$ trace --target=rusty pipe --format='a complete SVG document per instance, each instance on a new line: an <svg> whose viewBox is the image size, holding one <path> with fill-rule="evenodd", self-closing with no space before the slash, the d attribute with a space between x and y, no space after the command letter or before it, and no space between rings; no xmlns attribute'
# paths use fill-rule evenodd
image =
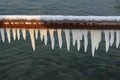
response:
<svg viewBox="0 0 120 80"><path fill-rule="evenodd" d="M120 16L71 16L55 15L1 15L0 18L0 28L30 28L47 29L120 29Z"/></svg>

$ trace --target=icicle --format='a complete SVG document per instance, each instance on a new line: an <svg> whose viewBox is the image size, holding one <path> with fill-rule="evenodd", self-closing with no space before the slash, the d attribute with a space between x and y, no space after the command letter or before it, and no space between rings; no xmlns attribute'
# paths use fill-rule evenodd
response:
<svg viewBox="0 0 120 80"><path fill-rule="evenodd" d="M35 35L37 41L38 38L38 29L35 29Z"/></svg>
<svg viewBox="0 0 120 80"><path fill-rule="evenodd" d="M114 30L111 30L110 33L111 33L110 42L110 46L112 46L114 42Z"/></svg>
<svg viewBox="0 0 120 80"><path fill-rule="evenodd" d="M41 41L43 41L44 33L43 35L44 29L40 29L40 35Z"/></svg>
<svg viewBox="0 0 120 80"><path fill-rule="evenodd" d="M62 32L61 34L62 30L60 29L57 30L58 36L59 46L61 50L62 47Z"/></svg>
<svg viewBox="0 0 120 80"><path fill-rule="evenodd" d="M87 52L88 42L88 36L87 38L88 31L86 30L83 31L84 39L84 48L85 52Z"/></svg>
<svg viewBox="0 0 120 80"><path fill-rule="evenodd" d="M40 29L40 37L42 42L44 38L44 43L46 47L47 44L47 39L48 41L47 36L47 29Z"/></svg>
<svg viewBox="0 0 120 80"><path fill-rule="evenodd" d="M5 38L4 29L2 28L0 29L1 33L2 41L5 42Z"/></svg>
<svg viewBox="0 0 120 80"><path fill-rule="evenodd" d="M120 31L118 29L116 32L116 48L120 47L119 46L120 40Z"/></svg>
<svg viewBox="0 0 120 80"><path fill-rule="evenodd" d="M29 32L31 40L33 50L35 51L35 40L34 33L34 29L29 29Z"/></svg>
<svg viewBox="0 0 120 80"><path fill-rule="evenodd" d="M64 30L66 40L67 48L68 52L70 49L70 30Z"/></svg>
<svg viewBox="0 0 120 80"><path fill-rule="evenodd" d="M26 29L21 29L22 31L23 39L26 40Z"/></svg>
<svg viewBox="0 0 120 80"><path fill-rule="evenodd" d="M94 56L95 50L98 49L99 43L101 40L101 31L99 30L93 30L89 31L91 32L91 40L92 52L92 56Z"/></svg>
<svg viewBox="0 0 120 80"><path fill-rule="evenodd" d="M17 29L17 39L20 40L20 29Z"/></svg>
<svg viewBox="0 0 120 80"><path fill-rule="evenodd" d="M80 48L81 45L80 42L82 40L83 34L83 30L79 30L75 31L77 32L76 36L77 34L77 49L79 52Z"/></svg>
<svg viewBox="0 0 120 80"><path fill-rule="evenodd" d="M51 42L51 46L53 50L54 48L54 29L49 29L49 31Z"/></svg>
<svg viewBox="0 0 120 80"><path fill-rule="evenodd" d="M6 31L8 40L9 44L11 40L10 37L11 39L10 32L10 28L7 28Z"/></svg>
<svg viewBox="0 0 120 80"><path fill-rule="evenodd" d="M16 29L12 29L13 37L14 40L16 40Z"/></svg>
<svg viewBox="0 0 120 80"><path fill-rule="evenodd" d="M47 39L48 41L47 36L47 29L44 29L43 33L44 39L44 43L46 47L47 44Z"/></svg>
<svg viewBox="0 0 120 80"><path fill-rule="evenodd" d="M105 36L106 49L106 52L108 52L110 40L109 42L109 31L108 30L104 30Z"/></svg>
<svg viewBox="0 0 120 80"><path fill-rule="evenodd" d="M71 30L72 34L73 43L72 41L73 45L74 47L78 36L77 35L76 30Z"/></svg>

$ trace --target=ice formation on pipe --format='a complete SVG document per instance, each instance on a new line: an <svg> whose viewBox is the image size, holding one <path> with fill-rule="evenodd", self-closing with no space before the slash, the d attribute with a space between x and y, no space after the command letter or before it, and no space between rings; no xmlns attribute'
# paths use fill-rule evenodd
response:
<svg viewBox="0 0 120 80"><path fill-rule="evenodd" d="M120 39L120 31L118 30L89 30L73 29L56 29L58 30L54 29L28 29L32 45L33 50L35 50L35 41L36 39L41 38L41 41L44 41L45 46L46 45L49 43L47 42L49 38L47 37L50 36L51 46L52 49L54 49L55 43L55 38L58 38L58 42L60 50L62 48L63 40L64 38L61 36L65 35L66 45L68 51L70 51L70 46L76 47L77 51L79 51L81 47L81 40L85 41L84 42L84 51L87 52L88 44L89 43L88 36L88 32L90 32L91 42L91 52L93 57L96 49L97 50L102 39L101 34L103 32L104 32L105 38L105 48L107 53L108 51L110 46L112 46L115 40L116 45L117 49L119 47ZM0 30L1 36L2 41L4 42L5 40L5 36L7 35L8 42L10 43L12 38L11 37L11 33L12 31L13 40L16 40L16 38L20 39L21 37L20 35L22 34L24 41L26 38L27 30L25 29L18 29L14 28L10 29L11 28L6 28L6 34L5 33L5 29L1 28ZM56 37L54 32L57 32L57 36L59 37ZM40 37L37 36L40 35ZM37 33L39 32L40 34ZM116 40L115 38L116 35ZM72 42L72 46L71 44Z"/></svg>

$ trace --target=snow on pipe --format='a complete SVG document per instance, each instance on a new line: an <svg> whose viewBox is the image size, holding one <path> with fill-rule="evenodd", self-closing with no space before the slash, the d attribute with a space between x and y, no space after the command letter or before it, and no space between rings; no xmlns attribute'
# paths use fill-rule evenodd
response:
<svg viewBox="0 0 120 80"><path fill-rule="evenodd" d="M26 33L27 33L26 31L28 30L29 31L29 33L32 45L33 50L35 50L35 40L38 39L39 38L44 41L45 45L47 45L48 37L49 36L50 36L51 42L51 47L54 51L55 41L55 36L54 32L57 32L59 47L61 49L62 49L63 39L63 35L62 33L66 34L65 35L66 44L66 48L69 52L70 50L70 46L76 47L76 51L77 50L79 51L81 47L81 40L85 41L84 42L84 51L87 52L88 45L89 41L91 41L91 52L93 57L96 50L97 50L102 39L101 35L103 35L100 33L104 32L105 36L105 46L106 52L108 52L110 45L111 47L113 43L116 42L116 48L120 47L119 46L120 40L120 31L118 30L89 30L73 29L46 29L29 29L25 30L27 29L18 29L18 33L15 27L15 30L14 28L10 29L11 28L6 28L6 35L5 33L5 29L3 28L0 29L0 30L2 41L5 42L5 36L7 35L8 42L10 43L11 41L11 39L16 40L16 36L17 38L19 37L18 41L21 37L20 35L22 35L22 36L25 41L26 37ZM89 40L88 39L88 32L90 32L91 36L91 40ZM38 36L38 32L40 33L40 37ZM74 45L69 45L72 43ZM116 39L114 39L115 37L116 35ZM13 36L13 37L11 36L12 34ZM37 34L37 38L36 37ZM48 34L50 35L47 35Z"/></svg>

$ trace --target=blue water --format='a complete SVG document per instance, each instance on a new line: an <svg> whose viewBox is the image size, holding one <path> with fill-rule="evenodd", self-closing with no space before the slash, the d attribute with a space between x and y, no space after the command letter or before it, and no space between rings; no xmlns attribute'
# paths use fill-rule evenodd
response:
<svg viewBox="0 0 120 80"><path fill-rule="evenodd" d="M88 48L87 53L84 52L83 48L83 44L81 44L81 49L79 53L76 49L76 48L72 47L70 48L70 52L67 51L66 46L65 38L63 35L63 46L61 50L59 48L57 41L57 36L55 39L55 50L51 50L50 39L48 41L48 45L44 47L44 43L40 41L40 39L36 40L36 51L32 50L30 39L28 34L27 36L27 40L25 41L22 39L14 41L12 37L11 44L8 43L7 38L5 42L5 43L0 42L0 80L120 80L120 48L116 49L115 46L115 42L114 44L106 54L105 49L105 42L103 39L98 49L95 53L94 59L91 55L91 49L90 42ZM28 15L26 14L33 15L41 15L45 14L54 15L112 15L117 16L115 15L120 15L120 0L0 0L0 15L8 15L23 14Z"/></svg>

